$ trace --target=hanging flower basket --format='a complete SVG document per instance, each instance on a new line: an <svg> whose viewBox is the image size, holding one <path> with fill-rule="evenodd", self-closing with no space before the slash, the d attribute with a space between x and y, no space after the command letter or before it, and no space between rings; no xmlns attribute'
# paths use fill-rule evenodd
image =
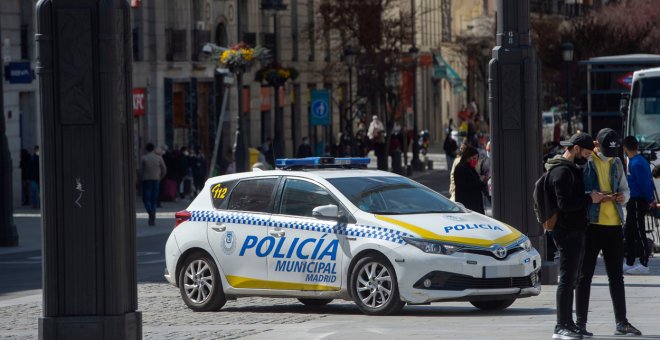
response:
<svg viewBox="0 0 660 340"><path fill-rule="evenodd" d="M270 63L259 69L255 74L255 81L268 84L272 86L282 86L287 80L291 79L295 80L299 74L298 70L292 67L283 67L278 63Z"/></svg>
<svg viewBox="0 0 660 340"><path fill-rule="evenodd" d="M256 46L258 47L252 48L243 42L241 42L222 52L217 57L220 64L228 69L233 73L240 73L244 72L257 60L265 58L268 54L268 50L262 47Z"/></svg>

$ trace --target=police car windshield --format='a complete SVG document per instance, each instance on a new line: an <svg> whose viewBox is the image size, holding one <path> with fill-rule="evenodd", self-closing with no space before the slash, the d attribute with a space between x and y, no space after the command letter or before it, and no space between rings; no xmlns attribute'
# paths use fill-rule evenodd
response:
<svg viewBox="0 0 660 340"><path fill-rule="evenodd" d="M403 177L350 177L346 178L333 178L327 180L360 209L369 213L387 215L404 214L449 213L464 212L461 208L439 194L413 181Z"/></svg>

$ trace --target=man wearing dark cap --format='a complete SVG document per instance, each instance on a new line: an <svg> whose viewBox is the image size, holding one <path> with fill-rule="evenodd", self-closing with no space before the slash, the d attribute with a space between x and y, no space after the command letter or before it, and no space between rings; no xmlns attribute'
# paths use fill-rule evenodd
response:
<svg viewBox="0 0 660 340"><path fill-rule="evenodd" d="M599 203L591 203L588 208L588 218L589 222L586 232L584 256L576 290L576 322L578 329L578 333L584 336L593 336L586 328L591 284L599 252L602 251L609 282L610 293L614 310L616 326L615 335L641 335L641 332L631 325L626 318L626 306L622 264L623 260L623 233L622 224L624 220L623 209L630 196L627 180L621 160L617 157L620 145L620 138L612 129L606 128L599 131L596 139L594 153L587 163L583 170L585 186L585 192L597 191L607 196Z"/></svg>
<svg viewBox="0 0 660 340"><path fill-rule="evenodd" d="M545 167L548 172L547 176L546 201L555 202L558 215L556 224L552 232L553 239L559 253L559 273L560 277L556 295L557 303L557 323L554 330L553 339L583 339L580 331L574 322L572 312L574 292L584 252L585 234L587 223L587 208L592 203L600 203L605 196L595 191L588 194L584 192L584 183L582 171L577 165L585 165L595 146L592 137L585 133L577 133L568 140L559 143L566 148L564 153L548 160Z"/></svg>

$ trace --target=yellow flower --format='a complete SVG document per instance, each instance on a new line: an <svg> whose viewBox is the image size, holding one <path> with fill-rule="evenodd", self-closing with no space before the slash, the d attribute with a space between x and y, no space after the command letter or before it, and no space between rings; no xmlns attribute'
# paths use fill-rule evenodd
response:
<svg viewBox="0 0 660 340"><path fill-rule="evenodd" d="M278 73L281 78L288 79L290 75L290 72L286 69L280 69L279 68Z"/></svg>
<svg viewBox="0 0 660 340"><path fill-rule="evenodd" d="M240 49L240 53L243 55L243 59L247 62L251 61L253 58L253 50L251 49Z"/></svg>
<svg viewBox="0 0 660 340"><path fill-rule="evenodd" d="M229 60L235 52L235 51L230 50L226 50L224 51L223 51L220 58L220 62L223 64L227 64L229 61Z"/></svg>

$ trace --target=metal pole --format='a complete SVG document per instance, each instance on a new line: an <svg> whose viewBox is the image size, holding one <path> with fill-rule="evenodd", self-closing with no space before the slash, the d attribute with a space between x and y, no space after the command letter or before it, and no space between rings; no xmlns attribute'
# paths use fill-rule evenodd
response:
<svg viewBox="0 0 660 340"><path fill-rule="evenodd" d="M418 140L417 103L416 92L416 87L417 55L414 55L413 66L412 96L413 112L413 120L412 155L411 165L414 170L419 171L423 171L423 166L419 158L419 154L420 150ZM412 31L412 48L416 50L415 42L416 38L415 34L415 1L411 0Z"/></svg>
<svg viewBox="0 0 660 340"><path fill-rule="evenodd" d="M567 127L568 131L568 135L570 136L573 134L572 123L571 105L571 101L570 96L571 96L570 85L570 77L569 62L567 61L565 62L566 66L566 98L568 121Z"/></svg>
<svg viewBox="0 0 660 340"><path fill-rule="evenodd" d="M223 94L223 98L221 106L221 111L220 118L218 123L212 156L211 162L209 168L208 176L213 178L213 172L215 168L221 136L222 131L223 127L223 123L225 119L226 110L226 106L229 90L230 92L230 87L226 86Z"/></svg>
<svg viewBox="0 0 660 340"><path fill-rule="evenodd" d="M491 132L493 195L493 217L515 227L528 236L541 254L545 254L545 239L543 231L533 213L533 189L535 181L540 177L542 168L541 117L539 101L540 80L539 82L540 65L530 41L530 23L529 0L497 0L497 41L489 67L489 100L491 119ZM557 281L556 266L552 263L544 263L542 278L545 282Z"/></svg>
<svg viewBox="0 0 660 340"><path fill-rule="evenodd" d="M348 66L349 86L349 109L348 116L348 131L351 142L351 146L350 155L354 156L356 151L355 148L355 139L353 133L353 111L352 82L352 66Z"/></svg>
<svg viewBox="0 0 660 340"><path fill-rule="evenodd" d="M132 63L130 8L126 0L41 0L36 6L37 18L38 72L41 101L42 139L41 173L43 240L43 313L39 321L39 339L142 339L141 313L137 311L137 294L134 168L132 141L131 111Z"/></svg>
<svg viewBox="0 0 660 340"><path fill-rule="evenodd" d="M280 84L276 81L273 86L274 94L275 118L275 133L273 141L274 154L276 158L284 157L284 121L283 112L280 107ZM274 47L273 56L274 64L277 65L278 59L278 19L277 10L274 10L273 14L274 30Z"/></svg>
<svg viewBox="0 0 660 340"><path fill-rule="evenodd" d="M243 111L243 74L244 70L239 70L236 74L237 80L237 125L234 144L234 159L236 167L236 172L244 172L248 170L249 162L247 140L247 134L241 130L245 127L245 114ZM237 42L242 42L241 17L241 0L236 0L235 4L236 18Z"/></svg>

